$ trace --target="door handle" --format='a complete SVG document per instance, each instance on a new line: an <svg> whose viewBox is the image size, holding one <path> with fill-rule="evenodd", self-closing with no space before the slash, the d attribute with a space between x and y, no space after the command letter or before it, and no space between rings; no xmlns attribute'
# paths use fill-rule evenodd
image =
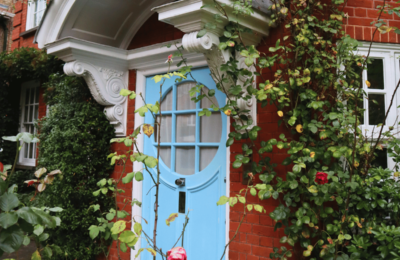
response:
<svg viewBox="0 0 400 260"><path fill-rule="evenodd" d="M176 179L175 182L176 185L181 187L185 186L185 178L178 178L180 179Z"/></svg>

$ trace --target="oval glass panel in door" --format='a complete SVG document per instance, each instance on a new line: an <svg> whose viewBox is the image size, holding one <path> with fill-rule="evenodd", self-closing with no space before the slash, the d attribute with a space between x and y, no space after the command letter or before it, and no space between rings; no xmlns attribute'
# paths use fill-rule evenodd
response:
<svg viewBox="0 0 400 260"><path fill-rule="evenodd" d="M222 125L221 112L214 112L209 116L206 115L199 117L198 114L204 108L210 108L212 104L218 106L217 100L214 96L210 98L205 98L200 102L196 103L191 100L190 90L196 86L195 82L185 82L174 86L165 94L161 104L162 114L160 138L162 148L160 152L160 156L164 164L173 171L182 175L192 175L205 169L211 162L218 150L218 146L221 139ZM156 127L154 135L154 145L157 145L158 135L158 127ZM202 90L205 94L210 90L204 86Z"/></svg>
<svg viewBox="0 0 400 260"><path fill-rule="evenodd" d="M227 118L224 113L212 110L212 105L223 107L226 103L226 97L222 92L218 91L208 68L201 68L192 71L192 75L204 85L202 92L195 95L214 92L215 96L208 98L196 103L192 99L190 90L197 85L192 80L187 80L177 83L175 77L166 80L162 85L154 83L151 77L146 78L145 103L153 104L160 100L160 88L161 90L161 116L157 120L162 118L161 129L155 129L154 137L149 138L144 135L144 153L155 158L160 151L160 164L158 168L149 169L144 175L143 186L142 214L140 218L149 222L142 221L143 231L153 235L155 213L154 209L156 192L152 178L148 178L150 173L155 179L158 171L160 180L157 234L157 247L162 248L164 252L177 245L182 246L187 250L188 259L195 260L203 260L205 251L209 259L220 259L225 245L226 230L225 225L226 216L225 207L217 207L216 203L221 196L226 194L226 184L225 180L227 164L226 147ZM189 223L186 227L183 242L181 237L185 216L190 210ZM145 124L157 125L151 113L146 113ZM164 221L173 213L178 213L178 217L167 226ZM141 260L153 260L153 256L145 250L141 255ZM209 109L211 116L198 116L204 109ZM148 246L148 241L143 238L140 247L144 248ZM157 134L160 134L161 150L157 145ZM156 260L162 260L162 256L157 256Z"/></svg>

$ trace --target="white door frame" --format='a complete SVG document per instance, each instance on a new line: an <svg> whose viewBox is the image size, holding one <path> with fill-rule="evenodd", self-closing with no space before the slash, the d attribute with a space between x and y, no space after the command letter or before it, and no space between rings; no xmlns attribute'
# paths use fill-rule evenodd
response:
<svg viewBox="0 0 400 260"><path fill-rule="evenodd" d="M135 91L137 95L135 102L135 110L143 106L144 106L144 101L140 98L139 93L146 97L146 77L156 74L163 74L167 72L168 66L165 62L167 55L164 60L152 61L152 69L142 69L138 68L136 71L136 87ZM207 61L203 54L195 55L191 53L187 56L192 57L193 63L189 57L187 63L195 68L202 67L208 67ZM229 197L230 191L230 147L227 147L226 158L226 196ZM132 198L142 202L142 182L133 181L132 194ZM136 217L134 221L141 223L142 219L142 208L135 205L132 208L132 217ZM229 240L229 228L230 216L229 218L230 209L228 204L226 204L226 219L225 238L226 244ZM144 135L142 134L135 140L140 151L143 151L144 145ZM137 253L141 246L141 241L140 238L135 247L135 250L131 250L131 260L134 260ZM144 117L135 114L134 128L144 123ZM151 52L158 53L160 49L156 44L153 49L146 48L146 55L151 55ZM142 170L142 163L134 162L133 165L133 171L138 171ZM230 129L230 119L228 116L227 121L227 131L226 135L227 139ZM171 66L170 70L173 71L179 69L175 66ZM228 259L229 248L228 246L226 253L225 259ZM174 50L171 46L171 54ZM140 260L140 255L136 259ZM219 198L215 198L216 202ZM133 231L133 224L132 229Z"/></svg>

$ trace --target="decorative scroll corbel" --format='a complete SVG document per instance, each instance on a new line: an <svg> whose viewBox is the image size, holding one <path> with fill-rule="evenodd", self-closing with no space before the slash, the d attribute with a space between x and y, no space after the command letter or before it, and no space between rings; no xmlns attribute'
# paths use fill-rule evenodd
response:
<svg viewBox="0 0 400 260"><path fill-rule="evenodd" d="M105 106L104 111L105 115L113 126L114 124L116 136L126 136L126 97L124 97L119 94L122 89L126 89L125 78L125 72L113 70L107 68L97 67L89 63L78 61L74 61L64 64L64 72L70 76L74 76L83 77L88 85L91 93L95 100L101 105Z"/></svg>
<svg viewBox="0 0 400 260"><path fill-rule="evenodd" d="M198 31L187 34L185 34L182 40L182 44L185 50L189 52L194 52L203 53L205 56L213 78L215 82L221 82L222 78L226 77L229 81L228 83L223 83L223 88L227 91L231 85L241 85L243 90L243 97L247 95L247 91L244 87L244 84L248 78L241 76L238 82L234 82L231 78L226 76L226 73L220 70L221 65L226 63L230 59L231 55L228 50L220 50L219 45L220 41L218 36L212 33L208 32L202 38L197 38ZM247 100L242 99L238 100L238 105L241 110L248 110L247 116L253 120L253 124L247 128L249 129L256 125L257 125L257 101L254 95L251 99ZM248 67L244 61L246 58L237 53L236 58L238 61L238 68L245 68L251 72L255 72L254 66ZM252 84L254 88L256 87L255 78ZM238 124L241 121L236 120Z"/></svg>

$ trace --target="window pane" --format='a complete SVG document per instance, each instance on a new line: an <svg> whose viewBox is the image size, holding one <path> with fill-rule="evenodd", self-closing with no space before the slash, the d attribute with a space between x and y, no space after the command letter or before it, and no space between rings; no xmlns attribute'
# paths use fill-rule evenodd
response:
<svg viewBox="0 0 400 260"><path fill-rule="evenodd" d="M368 95L369 103L368 101L369 107L368 105L369 115L369 125L377 125L381 123L383 123L385 116L385 95L379 94L370 94Z"/></svg>
<svg viewBox="0 0 400 260"><path fill-rule="evenodd" d="M31 88L30 91L30 104L34 104L35 102L34 103L35 92L35 88Z"/></svg>
<svg viewBox="0 0 400 260"><path fill-rule="evenodd" d="M161 147L160 150L160 156L165 165L170 168L171 166L171 148L169 147Z"/></svg>
<svg viewBox="0 0 400 260"><path fill-rule="evenodd" d="M175 171L180 174L185 175L191 175L195 173L195 149L194 147L186 148L182 147L180 148L176 148L176 154Z"/></svg>
<svg viewBox="0 0 400 260"><path fill-rule="evenodd" d="M177 115L176 120L176 142L195 142L196 124L196 114L188 114L186 115Z"/></svg>
<svg viewBox="0 0 400 260"><path fill-rule="evenodd" d="M383 60L381 59L374 59L371 64L368 64L367 71L367 76L368 80L371 84L370 88L368 89L384 89L384 83L383 64Z"/></svg>
<svg viewBox="0 0 400 260"><path fill-rule="evenodd" d="M387 149L385 148L382 150L375 149L375 158L371 163L373 167L381 167L385 169L388 167L387 162Z"/></svg>
<svg viewBox="0 0 400 260"><path fill-rule="evenodd" d="M28 87L25 92L25 104L29 104L30 97L29 92L30 94L30 90Z"/></svg>
<svg viewBox="0 0 400 260"><path fill-rule="evenodd" d="M25 106L24 117L24 122L27 122L28 118L29 108L29 106Z"/></svg>
<svg viewBox="0 0 400 260"><path fill-rule="evenodd" d="M28 144L25 143L24 148L24 158L28 158Z"/></svg>
<svg viewBox="0 0 400 260"><path fill-rule="evenodd" d="M33 145L31 142L29 145L29 159L33 159Z"/></svg>
<svg viewBox="0 0 400 260"><path fill-rule="evenodd" d="M193 100L192 102L189 92L191 88L195 87L195 83L191 82L187 82L189 83L185 83L178 85L177 90L177 110L185 110L194 109L196 108L196 104Z"/></svg>
<svg viewBox="0 0 400 260"><path fill-rule="evenodd" d="M36 105L35 108L34 120L37 120L38 118L38 105Z"/></svg>
<svg viewBox="0 0 400 260"><path fill-rule="evenodd" d="M222 129L222 123L221 114L219 113L212 113L212 115L208 117L204 116L200 117L201 128L200 141L203 142L220 142Z"/></svg>
<svg viewBox="0 0 400 260"><path fill-rule="evenodd" d="M216 98L214 97L216 96L211 96L213 97L204 97L201 101L201 108L210 108L212 104L213 104L218 107L218 103ZM208 93L208 89L204 87L203 90L205 89L206 94Z"/></svg>
<svg viewBox="0 0 400 260"><path fill-rule="evenodd" d="M162 118L161 122L161 126L162 132L161 130L160 136L161 142L171 142L172 120L172 116L170 115L163 115ZM156 125L154 133L154 139L156 143L158 140L158 125ZM159 116L157 116L157 121L159 120Z"/></svg>
<svg viewBox="0 0 400 260"><path fill-rule="evenodd" d="M33 122L34 107L35 106L30 106L29 113L29 120L28 118L29 122Z"/></svg>
<svg viewBox="0 0 400 260"><path fill-rule="evenodd" d="M161 110L164 111L171 111L172 109L173 100L172 95L172 91L170 91L165 97L162 101L161 104Z"/></svg>
<svg viewBox="0 0 400 260"><path fill-rule="evenodd" d="M202 147L204 148L200 148L200 171L204 170L209 164L215 156L218 150L218 148L216 147Z"/></svg>

